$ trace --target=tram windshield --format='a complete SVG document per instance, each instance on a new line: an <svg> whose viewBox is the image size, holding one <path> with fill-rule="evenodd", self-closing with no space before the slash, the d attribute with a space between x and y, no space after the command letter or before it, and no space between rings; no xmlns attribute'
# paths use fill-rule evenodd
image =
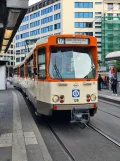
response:
<svg viewBox="0 0 120 161"><path fill-rule="evenodd" d="M72 78L80 79L84 78L89 79L95 78L96 74L96 70L95 65L93 61L92 56L90 50L91 49L85 48L51 48L51 53L50 64L49 71L50 75L52 78L61 79L74 79Z"/></svg>

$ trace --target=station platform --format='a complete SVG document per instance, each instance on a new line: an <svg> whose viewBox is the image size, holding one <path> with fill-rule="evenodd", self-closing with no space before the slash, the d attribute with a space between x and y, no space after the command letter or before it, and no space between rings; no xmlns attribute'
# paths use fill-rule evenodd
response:
<svg viewBox="0 0 120 161"><path fill-rule="evenodd" d="M104 89L106 90L103 89L102 90L98 92L98 98L104 100L108 101L113 103L120 104L120 93L117 94L117 96L113 96L112 93L112 91L108 90Z"/></svg>
<svg viewBox="0 0 120 161"><path fill-rule="evenodd" d="M8 89L5 91L0 91L0 161L52 161L52 159L45 144L40 132L37 127L33 119L25 101L24 98L21 93L13 88L12 85L8 85Z"/></svg>

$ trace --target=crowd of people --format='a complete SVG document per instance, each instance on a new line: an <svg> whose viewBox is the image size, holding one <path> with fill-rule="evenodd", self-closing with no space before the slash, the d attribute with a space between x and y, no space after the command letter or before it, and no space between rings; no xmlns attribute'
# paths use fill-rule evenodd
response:
<svg viewBox="0 0 120 161"><path fill-rule="evenodd" d="M105 76L104 80L101 76L101 74L99 74L98 79L98 90L100 91L103 85L106 85L109 89L110 90L114 91L113 92L113 94L111 95L117 96L117 79L114 73L113 76L110 78Z"/></svg>

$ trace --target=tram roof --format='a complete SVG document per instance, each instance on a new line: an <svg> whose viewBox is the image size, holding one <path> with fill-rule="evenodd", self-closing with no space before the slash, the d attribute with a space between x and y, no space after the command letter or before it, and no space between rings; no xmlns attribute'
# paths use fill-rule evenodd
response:
<svg viewBox="0 0 120 161"><path fill-rule="evenodd" d="M48 42L48 37L46 38L37 40L36 45L40 45Z"/></svg>
<svg viewBox="0 0 120 161"><path fill-rule="evenodd" d="M107 55L105 58L106 61L115 60L120 60L120 51L114 51L116 52L112 52L108 54Z"/></svg>

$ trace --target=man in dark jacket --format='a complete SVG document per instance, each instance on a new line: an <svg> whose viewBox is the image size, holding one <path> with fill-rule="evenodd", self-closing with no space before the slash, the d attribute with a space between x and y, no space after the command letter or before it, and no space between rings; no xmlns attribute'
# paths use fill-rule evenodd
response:
<svg viewBox="0 0 120 161"><path fill-rule="evenodd" d="M98 90L101 90L101 84L103 81L103 80L100 74L99 73L98 80Z"/></svg>
<svg viewBox="0 0 120 161"><path fill-rule="evenodd" d="M114 74L111 81L112 83L113 96L114 95L118 96L117 95L117 79Z"/></svg>

